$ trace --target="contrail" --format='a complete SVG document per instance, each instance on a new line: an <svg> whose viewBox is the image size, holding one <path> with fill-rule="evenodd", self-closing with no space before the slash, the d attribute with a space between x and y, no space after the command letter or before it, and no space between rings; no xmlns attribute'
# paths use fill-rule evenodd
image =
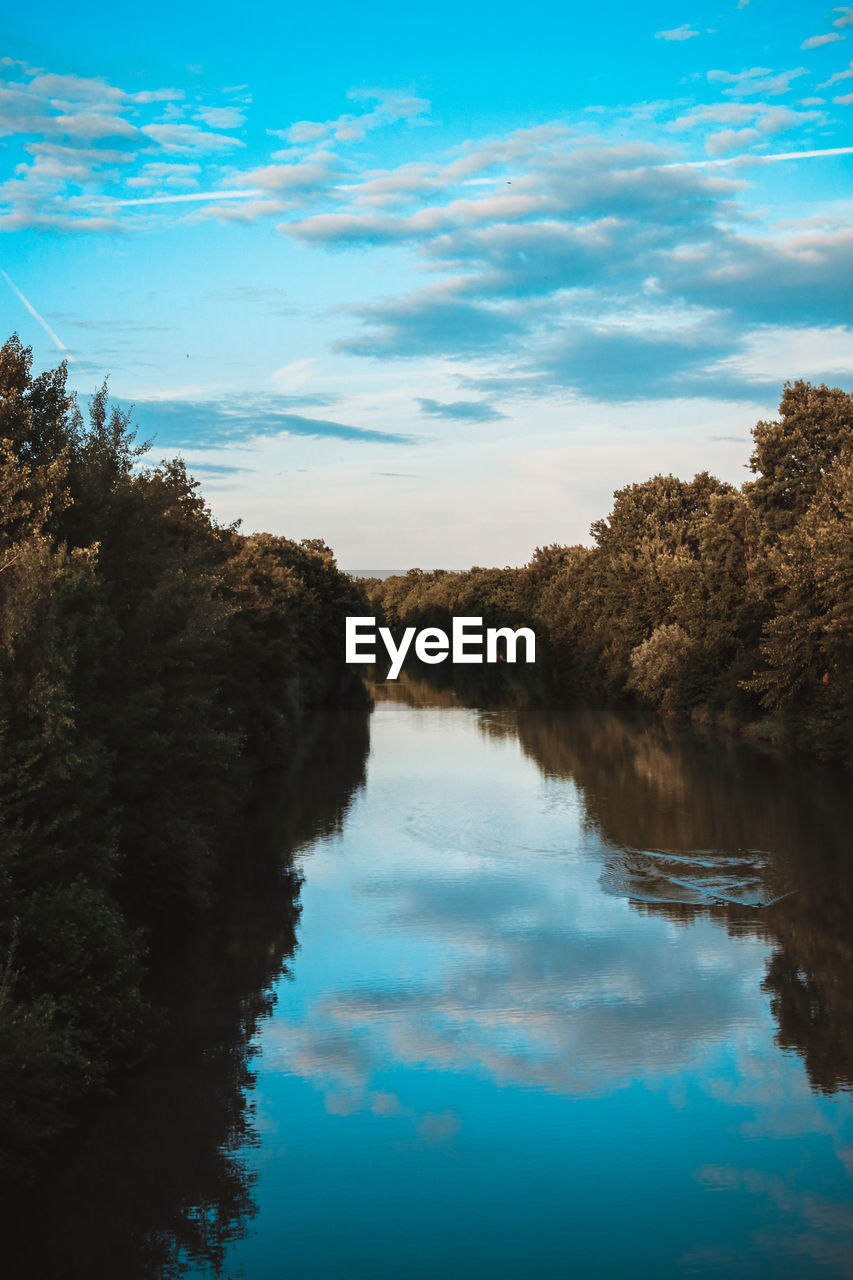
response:
<svg viewBox="0 0 853 1280"><path fill-rule="evenodd" d="M853 146L769 154L747 153L736 156L706 159L695 161L684 161L660 166L665 168L682 167L700 167L726 165L745 161L762 162L784 161L829 156L853 154Z"/></svg>
<svg viewBox="0 0 853 1280"><path fill-rule="evenodd" d="M242 199L260 196L261 192L255 189L246 189L237 191L225 190L161 195L149 197L129 198L120 198L102 197L99 202L105 203L111 206L134 206L225 199Z"/></svg>
<svg viewBox="0 0 853 1280"><path fill-rule="evenodd" d="M13 282L5 270L0 267L0 272L10 287L33 317L38 322L55 344L59 350L63 352L69 361L73 361L74 358L67 347L59 338L46 321Z"/></svg>

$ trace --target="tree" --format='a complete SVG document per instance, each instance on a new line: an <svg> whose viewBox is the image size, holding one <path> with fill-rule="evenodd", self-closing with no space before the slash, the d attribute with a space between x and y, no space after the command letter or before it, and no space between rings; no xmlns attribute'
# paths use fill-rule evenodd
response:
<svg viewBox="0 0 853 1280"><path fill-rule="evenodd" d="M798 737L818 753L853 760L853 453L847 452L828 470L803 517L781 542L776 554L779 591L779 608L765 626L761 648L767 667L749 683L762 693L763 704L771 714L789 718Z"/></svg>
<svg viewBox="0 0 853 1280"><path fill-rule="evenodd" d="M791 530L815 497L823 479L843 452L853 449L853 395L824 385L816 386L799 380L784 386L779 420L759 422L753 430L754 448L748 465L757 478L749 488L750 498L771 541Z"/></svg>

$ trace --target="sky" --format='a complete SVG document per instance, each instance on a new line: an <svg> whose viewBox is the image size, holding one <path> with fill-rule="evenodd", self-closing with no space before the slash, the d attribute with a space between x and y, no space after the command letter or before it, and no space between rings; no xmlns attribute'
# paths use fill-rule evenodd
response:
<svg viewBox="0 0 853 1280"><path fill-rule="evenodd" d="M66 5L48 1L0 18L0 340L17 331L41 370L68 359L70 385L84 398L108 376L112 395L133 413L152 462L180 455L200 481L217 518L297 538L324 537L347 569L523 564L538 544L587 542L590 522L609 511L613 490L662 471L687 477L704 468L735 484L747 479L751 427L776 412L784 380L802 378L853 389L853 126L853 7L749 0L720 3L494 3L255 5L247 19L233 4Z"/></svg>

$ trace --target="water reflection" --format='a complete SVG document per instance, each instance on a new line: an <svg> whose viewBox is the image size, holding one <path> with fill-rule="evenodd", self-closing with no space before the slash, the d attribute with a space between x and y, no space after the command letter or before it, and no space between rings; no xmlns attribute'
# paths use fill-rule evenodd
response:
<svg viewBox="0 0 853 1280"><path fill-rule="evenodd" d="M806 1276L851 1274L853 1141L853 995L848 834L853 808L844 777L739 744L605 712L466 707L457 692L410 680L377 687L366 787L358 790L366 743L337 727L320 731L323 769L313 762L278 813L257 812L255 840L300 849L293 869L269 881L270 859L246 860L232 892L236 910L177 971L185 975L174 1008L186 1011L185 1044L96 1117L84 1160L49 1191L51 1206L63 1202L65 1255L83 1259L76 1271L32 1263L29 1274L107 1276L371 1277L487 1274L491 1277L589 1275Z"/></svg>
<svg viewBox="0 0 853 1280"><path fill-rule="evenodd" d="M600 894L600 884L619 853L588 818L581 793L553 787L544 806L539 803L537 774L519 769L519 743L529 752L514 713L483 714L478 728L506 749L471 758L472 717L465 711L418 721L380 713L371 784L375 796L390 765L396 780L367 810L356 811L347 831L348 863L335 869L334 901L323 895L338 927L342 916L352 921L354 951L367 930L391 953L375 974L376 942L366 957L355 954L342 969L351 983L323 988L306 1017L278 1019L264 1043L267 1059L314 1082L335 1110L373 1107L370 1084L388 1062L444 1071L473 1070L502 1086L534 1087L565 1094L595 1093L686 1064L755 1020L765 951L763 927L736 954L711 920L698 921L702 940L672 931L674 914L664 902L654 931L634 913L624 895ZM328 851L313 850L305 871L326 881ZM311 946L319 951L333 944L319 920L312 922ZM409 952L426 956L413 973ZM359 857L362 844L369 845L369 858ZM745 964L753 981L743 982Z"/></svg>
<svg viewBox="0 0 853 1280"><path fill-rule="evenodd" d="M853 1089L853 890L849 879L804 888L793 901L770 917L775 946L762 987L770 994L770 1006L778 1025L777 1040L782 1048L797 1051L803 1057L812 1087L828 1095L840 1088Z"/></svg>
<svg viewBox="0 0 853 1280"><path fill-rule="evenodd" d="M517 732L525 751L548 776L570 778L582 789L588 820L596 824L610 847L605 856L604 886L662 912L666 903L698 903L715 911L731 929L750 929L775 945L763 983L778 1025L778 1044L802 1053L812 1087L827 1092L853 1085L853 861L851 857L849 778L835 771L747 747L735 740L704 737L658 721L630 721L608 713L521 713L507 729ZM694 919L695 909L669 906L672 918ZM739 911L738 904L759 908Z"/></svg>
<svg viewBox="0 0 853 1280"><path fill-rule="evenodd" d="M706 901L714 896L713 883L731 888L740 900L766 902L818 879L839 881L851 877L847 779L835 772L773 753L756 751L733 738L699 734L660 720L631 719L606 711L565 713L522 710L506 724L493 715L486 722L491 731L517 733L524 750L548 776L571 779L582 789L588 820L598 826L610 844L624 853L625 890L655 899L670 893L642 892L653 881L671 884L674 900Z"/></svg>
<svg viewBox="0 0 853 1280"><path fill-rule="evenodd" d="M573 783L582 798L585 828L600 837L601 883L606 892L629 899L635 909L688 925L702 915L717 919L731 933L751 933L774 944L763 981L778 1028L778 1045L801 1053L813 1088L826 1092L853 1087L853 852L851 848L849 778L842 773L772 751L755 749L732 737L697 733L671 722L602 709L563 711L524 705L478 712L480 730L491 738L517 741L546 777ZM465 700L451 688L436 689L426 680L409 677L395 683L373 684L374 697L418 707L463 706Z"/></svg>
<svg viewBox="0 0 853 1280"><path fill-rule="evenodd" d="M817 817L850 803L821 770L802 810L788 797L799 775L793 763L620 717L465 709L451 691L409 690L399 683L377 708L367 790L350 815L343 838L307 849L297 980L264 1034L258 1108L271 1138L259 1155L262 1198L259 1241L233 1253L249 1276L274 1275L273 1260L286 1252L298 1274L368 1276L396 1262L407 1275L458 1274L465 1241L476 1241L478 1267L496 1275L563 1275L569 1258L582 1274L804 1274L828 1265L843 1273L851 1111L828 1108L795 1058L782 1054L766 983L802 889L834 868L843 822L824 824L823 866L805 839ZM316 1196L340 1210L357 1167L359 1217L348 1213L345 1243L328 1240L308 1203ZM440 1242L429 1233L415 1210L427 1168L433 1172L425 1203L443 1228ZM525 1252L511 1230L520 1213L527 1225ZM613 1238L613 1217L631 1222L620 1244ZM763 1193L776 1177L786 1185L785 1198ZM370 1210L394 1196L392 1219ZM836 1097L847 1066L834 1056ZM781 794L788 821L780 824L774 796ZM817 1188L825 1227L814 1225ZM298 1172L298 1202L285 1209ZM780 1173L796 1141L795 1167ZM519 1167L531 1183L518 1188Z"/></svg>
<svg viewBox="0 0 853 1280"><path fill-rule="evenodd" d="M182 1276L191 1267L219 1275L229 1246L244 1235L255 1212L255 1176L246 1157L259 1143L253 1103L257 1030L274 1008L274 989L296 947L300 881L291 863L291 851L306 842L339 832L355 791L363 783L368 741L366 714L317 717L303 738L286 774L268 777L259 784L235 839L239 857L232 863L224 893L226 908L191 945L177 946L153 978L169 1016L156 1060L121 1084L114 1099L94 1105L82 1131L72 1135L78 1150L35 1188L7 1206L3 1261L17 1274L35 1277L144 1278Z"/></svg>

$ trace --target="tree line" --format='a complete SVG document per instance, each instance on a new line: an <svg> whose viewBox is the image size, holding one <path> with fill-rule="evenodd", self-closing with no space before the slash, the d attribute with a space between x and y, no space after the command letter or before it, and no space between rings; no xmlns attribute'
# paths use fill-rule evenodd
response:
<svg viewBox="0 0 853 1280"><path fill-rule="evenodd" d="M324 543L240 532L238 526L218 524L180 459L147 468L127 414L109 402L106 383L95 393L85 418L68 387L66 366L33 376L31 351L14 336L0 350L0 1175L25 1175L67 1120L70 1108L118 1067L144 1057L157 1024L146 974L175 936L195 928L227 891L229 840L253 783L264 769L281 768L298 753L306 717L322 704L366 701L361 684L343 663L344 617L364 607Z"/></svg>
<svg viewBox="0 0 853 1280"><path fill-rule="evenodd" d="M392 627L439 625L446 629L453 614L483 616L484 625L531 625L537 632L537 674L548 697L589 695L637 699L662 712L744 730L749 734L805 749L825 759L853 762L853 394L797 380L784 386L778 419L756 424L749 466L753 478L738 488L703 471L688 481L664 474L616 491L611 514L591 525L592 546L541 546L523 569L474 568L464 573L412 570L407 575L364 581L373 609Z"/></svg>

